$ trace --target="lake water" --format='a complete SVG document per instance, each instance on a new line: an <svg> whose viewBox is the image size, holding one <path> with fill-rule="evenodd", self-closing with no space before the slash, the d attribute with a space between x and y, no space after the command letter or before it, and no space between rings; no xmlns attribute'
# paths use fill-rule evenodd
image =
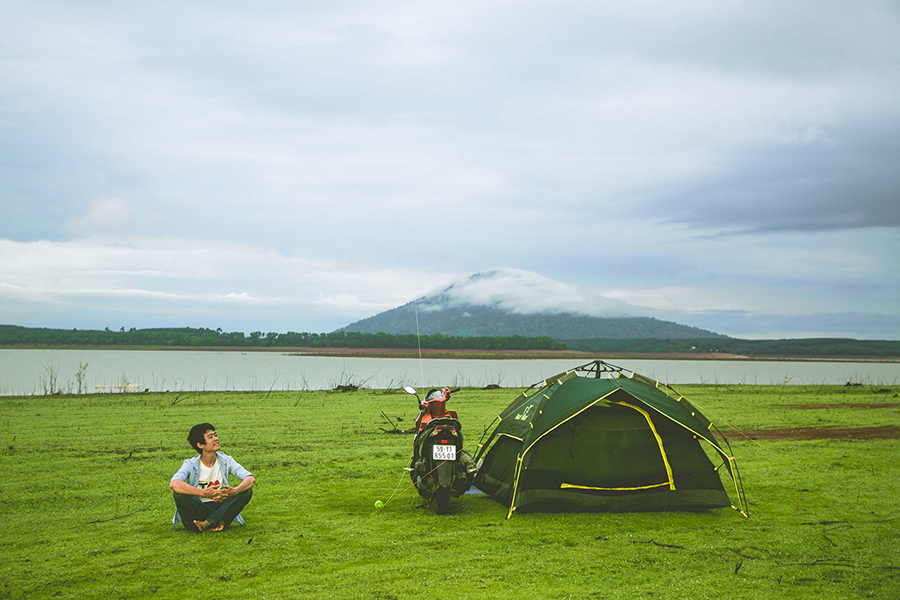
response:
<svg viewBox="0 0 900 600"><path fill-rule="evenodd" d="M82 393L124 390L185 391L248 390L254 391L332 389L338 385L353 384L369 388L384 388L411 385L418 388L449 386L481 387L496 383L504 387L524 387L587 361L583 359L533 360L425 359L349 358L301 356L272 352L151 351L101 350L0 350L0 395L29 395L61 390L65 393L78 391L80 376ZM858 383L889 386L900 383L900 363L856 362L620 359L610 362L667 384L717 383L722 384L798 385Z"/></svg>

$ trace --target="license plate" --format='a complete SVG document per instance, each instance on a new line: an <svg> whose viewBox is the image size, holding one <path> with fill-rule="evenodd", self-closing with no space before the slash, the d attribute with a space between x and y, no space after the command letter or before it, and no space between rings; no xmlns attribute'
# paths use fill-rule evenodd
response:
<svg viewBox="0 0 900 600"><path fill-rule="evenodd" d="M433 460L439 460L444 461L456 459L456 445L433 445Z"/></svg>

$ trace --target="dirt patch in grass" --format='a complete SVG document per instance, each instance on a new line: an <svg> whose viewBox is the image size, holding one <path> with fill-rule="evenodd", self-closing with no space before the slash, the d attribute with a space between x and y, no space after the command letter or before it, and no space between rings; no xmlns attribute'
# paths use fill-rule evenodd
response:
<svg viewBox="0 0 900 600"><path fill-rule="evenodd" d="M865 408L869 409L884 408L893 408L900 407L900 403L833 403L831 404L803 404L783 405L787 408L806 409L829 409L852 408Z"/></svg>
<svg viewBox="0 0 900 600"><path fill-rule="evenodd" d="M900 438L900 426L882 426L880 427L846 428L832 427L811 427L772 429L768 429L753 431L744 431L737 439L744 436L756 440L769 440L792 441L829 439L846 440L861 440L894 439Z"/></svg>

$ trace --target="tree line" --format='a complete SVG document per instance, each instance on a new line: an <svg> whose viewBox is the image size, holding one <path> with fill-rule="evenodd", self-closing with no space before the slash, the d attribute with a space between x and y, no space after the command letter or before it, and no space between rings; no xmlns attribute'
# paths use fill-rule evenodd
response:
<svg viewBox="0 0 900 600"><path fill-rule="evenodd" d="M390 348L413 349L419 347L431 349L526 350L564 350L566 346L548 336L529 337L523 336L492 336L464 337L439 334L424 335L419 338L412 334L363 333L342 331L327 333L291 332L284 333L255 331L246 336L243 332L226 332L221 329L195 328L167 328L96 330L33 328L0 324L0 346L123 346L188 347L246 347L250 348L283 347L328 348L334 347L353 348Z"/></svg>
<svg viewBox="0 0 900 600"><path fill-rule="evenodd" d="M900 341L884 340L861 340L845 338L829 338L754 340L734 338L698 338L694 339L608 339L562 340L568 349L599 353L688 353L698 354L721 353L757 357L850 357L895 358L900 357Z"/></svg>
<svg viewBox="0 0 900 600"><path fill-rule="evenodd" d="M572 350L596 353L692 353L701 354L718 353L742 355L752 357L849 357L900 358L900 341L835 338L765 340L750 340L734 338L660 339L612 339L556 340L548 336L452 336L441 334L416 335L339 331L328 333L291 332L283 333L254 331L249 334L204 328L167 328L96 330L33 328L0 324L0 346L91 347L173 347L308 348L359 348L368 349L387 348L414 349L420 346L427 349L516 350Z"/></svg>

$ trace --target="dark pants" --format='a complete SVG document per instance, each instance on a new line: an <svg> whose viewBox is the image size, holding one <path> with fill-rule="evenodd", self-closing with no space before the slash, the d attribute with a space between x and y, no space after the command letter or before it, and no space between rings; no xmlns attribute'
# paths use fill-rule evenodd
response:
<svg viewBox="0 0 900 600"><path fill-rule="evenodd" d="M199 531L193 521L209 521L212 528L222 522L227 528L234 519L240 513L250 500L252 495L252 487L221 502L203 502L196 496L174 493L177 510L181 517L185 528L195 532Z"/></svg>

